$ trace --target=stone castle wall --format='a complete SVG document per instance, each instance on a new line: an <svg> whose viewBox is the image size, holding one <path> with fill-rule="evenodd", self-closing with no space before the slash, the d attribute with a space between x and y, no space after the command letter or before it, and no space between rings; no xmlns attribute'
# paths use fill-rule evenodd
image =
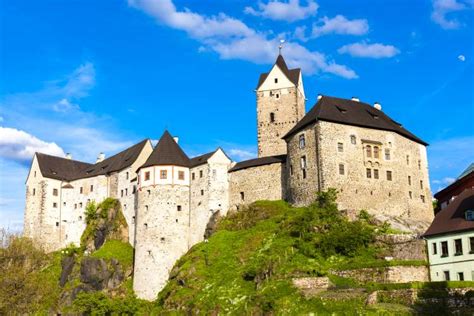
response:
<svg viewBox="0 0 474 316"><path fill-rule="evenodd" d="M296 87L291 87L266 91L257 91L257 117L258 157L286 154L286 145L282 137L302 118L305 113L305 102L304 97ZM271 113L273 113L273 123L271 120Z"/></svg>
<svg viewBox="0 0 474 316"><path fill-rule="evenodd" d="M279 200L286 199L286 169L284 164L278 163L254 167L231 172L229 175L229 196L230 208L235 208L243 204L249 204L259 200Z"/></svg>
<svg viewBox="0 0 474 316"><path fill-rule="evenodd" d="M433 220L432 199L429 182L426 150L425 146L421 145L398 134L391 132L319 121L319 132L321 175L322 189L326 190L331 187L339 189L338 204L341 209L364 209L373 213L382 213L386 215L403 217L430 222ZM372 157L368 157L365 149L367 145L379 147L379 158L375 158L372 151ZM344 175L340 174L338 165L344 165ZM389 150L390 154L389 160L385 156L385 150ZM370 169L371 177L367 177L367 169ZM391 181L387 175L387 171L391 172ZM355 144L351 142L351 137L355 137ZM374 171L378 169L378 180ZM342 151L340 151L338 144L342 144Z"/></svg>
<svg viewBox="0 0 474 316"><path fill-rule="evenodd" d="M138 205L136 221L135 263L134 272L133 288L138 297L150 300L154 300L161 289L165 286L174 263L188 250L189 216L189 186L183 185L170 185L169 184L144 187L138 191Z"/></svg>

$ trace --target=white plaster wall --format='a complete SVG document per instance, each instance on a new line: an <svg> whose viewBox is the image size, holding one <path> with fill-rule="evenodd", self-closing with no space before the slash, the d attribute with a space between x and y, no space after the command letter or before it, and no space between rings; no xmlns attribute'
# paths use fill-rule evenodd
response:
<svg viewBox="0 0 474 316"><path fill-rule="evenodd" d="M444 271L450 271L450 280L458 280L457 272L463 272L465 281L466 280L474 281L474 249L470 249L470 243L469 239L470 237L474 238L474 231L468 231L454 234L428 237L427 240L428 254L430 265L430 275L432 281L444 281ZM463 254L461 255L455 256L455 239L462 239ZM442 253L441 242L447 241L448 245L448 257L441 257ZM433 243L436 243L437 250L437 254L434 254L433 249Z"/></svg>
<svg viewBox="0 0 474 316"><path fill-rule="evenodd" d="M275 64L269 73L269 74L266 79L259 88L258 91L261 91L279 89L286 88L295 86L286 76L280 69L276 64ZM277 84L274 81L276 77L278 80Z"/></svg>

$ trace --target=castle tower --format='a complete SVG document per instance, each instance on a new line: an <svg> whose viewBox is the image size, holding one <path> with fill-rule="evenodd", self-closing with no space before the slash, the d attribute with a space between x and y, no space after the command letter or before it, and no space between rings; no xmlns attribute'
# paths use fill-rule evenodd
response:
<svg viewBox="0 0 474 316"><path fill-rule="evenodd" d="M257 119L258 141L258 156L262 157L286 154L287 150L285 141L281 138L305 115L305 97L301 72L299 68L289 70L283 57L280 53L269 73L261 73L256 91L257 97Z"/></svg>
<svg viewBox="0 0 474 316"><path fill-rule="evenodd" d="M188 242L190 211L190 179L189 172L190 160L169 133L165 131L149 158L139 169L139 187L137 201L135 248L135 259L133 289L139 298L153 300L166 284L171 270L174 264L189 248Z"/></svg>

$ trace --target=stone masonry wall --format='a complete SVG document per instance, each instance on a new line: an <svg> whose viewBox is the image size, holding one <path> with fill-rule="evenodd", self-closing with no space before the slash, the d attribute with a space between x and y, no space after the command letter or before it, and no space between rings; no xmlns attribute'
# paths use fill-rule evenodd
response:
<svg viewBox="0 0 474 316"><path fill-rule="evenodd" d="M338 189L338 204L340 209L364 209L370 212L431 222L433 218L432 197L429 184L427 159L425 147L396 133L327 122L318 122L320 130L319 139L320 144L321 174L322 189L325 190L332 187ZM367 157L365 149L365 145L378 146L379 150L379 158ZM344 175L340 174L338 165L344 165ZM390 150L390 159L385 158L385 149ZM392 179L388 180L387 171L391 171ZM371 169L371 177L367 178L367 169ZM351 136L355 136L355 145L351 141ZM376 179L374 170L378 170L378 179ZM338 143L342 144L342 151L340 151Z"/></svg>
<svg viewBox="0 0 474 316"><path fill-rule="evenodd" d="M420 281L421 282L429 282L429 274L427 266L391 266L393 267L369 268L364 268L351 270L337 271L332 271L330 272L341 277L354 279L360 282L392 283L404 283Z"/></svg>
<svg viewBox="0 0 474 316"><path fill-rule="evenodd" d="M317 162L316 135L315 124L312 124L290 138L287 144L288 152L286 165L288 172L288 198L290 202L296 205L308 205L314 201L319 187L319 171ZM302 157L305 157L306 161L306 177L304 178L302 163ZM300 137L304 136L304 146L300 146Z"/></svg>
<svg viewBox="0 0 474 316"><path fill-rule="evenodd" d="M284 164L276 163L274 164L266 165L235 171L229 174L230 187L229 188L229 203L230 208L234 208L241 204L249 204L258 200L277 200L286 199L286 190L285 175L286 169ZM244 199L241 198L241 191L244 195Z"/></svg>
<svg viewBox="0 0 474 316"><path fill-rule="evenodd" d="M136 235L135 260L133 288L139 298L150 300L154 300L159 292L165 286L174 263L188 250L189 218L189 186L176 185L158 185L145 187L138 191L138 207L136 221Z"/></svg>
<svg viewBox="0 0 474 316"><path fill-rule="evenodd" d="M286 154L286 146L285 141L281 138L305 115L305 102L304 97L296 87L289 87L289 88L270 90L272 91L257 91L257 122L258 144L258 157ZM271 123L271 113L274 113L274 121Z"/></svg>

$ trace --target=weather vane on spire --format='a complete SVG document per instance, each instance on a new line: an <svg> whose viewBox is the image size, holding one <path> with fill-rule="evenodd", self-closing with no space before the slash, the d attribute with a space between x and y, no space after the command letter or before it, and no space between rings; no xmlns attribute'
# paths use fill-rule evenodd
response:
<svg viewBox="0 0 474 316"><path fill-rule="evenodd" d="M283 47L283 45L285 42L285 40L284 39L280 39L279 50L279 55L281 55L281 51Z"/></svg>

